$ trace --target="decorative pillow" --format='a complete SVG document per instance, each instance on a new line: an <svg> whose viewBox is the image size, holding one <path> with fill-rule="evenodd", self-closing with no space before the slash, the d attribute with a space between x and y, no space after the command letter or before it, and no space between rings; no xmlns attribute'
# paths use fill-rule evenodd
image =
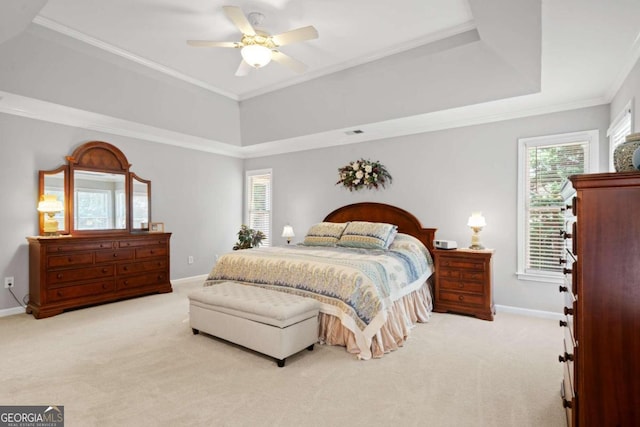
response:
<svg viewBox="0 0 640 427"><path fill-rule="evenodd" d="M335 246L340 238L348 223L340 223L322 222L312 226L308 231L303 241L303 245L310 246Z"/></svg>
<svg viewBox="0 0 640 427"><path fill-rule="evenodd" d="M338 246L371 249L387 249L397 233L397 226L385 223L378 223L357 221L353 221L348 224L337 244Z"/></svg>

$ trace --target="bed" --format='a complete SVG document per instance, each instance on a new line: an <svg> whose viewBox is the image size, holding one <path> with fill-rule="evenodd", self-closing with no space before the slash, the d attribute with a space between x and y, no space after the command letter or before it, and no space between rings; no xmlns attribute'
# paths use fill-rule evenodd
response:
<svg viewBox="0 0 640 427"><path fill-rule="evenodd" d="M361 359L378 358L402 346L408 337L410 330L416 323L428 321L432 307L432 284L433 263L431 257L436 229L423 227L414 215L400 208L386 204L368 202L348 205L335 210L326 216L322 222L314 225L301 244L234 251L220 257L205 282L205 287L226 281L232 281L313 298L321 302L319 336L319 342L342 346ZM323 230L320 238L313 230Z"/></svg>

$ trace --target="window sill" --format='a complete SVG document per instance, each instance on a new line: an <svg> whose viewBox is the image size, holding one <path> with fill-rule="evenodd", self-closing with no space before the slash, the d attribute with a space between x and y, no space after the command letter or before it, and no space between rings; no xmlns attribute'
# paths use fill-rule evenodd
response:
<svg viewBox="0 0 640 427"><path fill-rule="evenodd" d="M548 275L529 273L520 272L516 272L516 275L519 280L532 281L543 283L554 284L564 284L564 276L559 274L557 275Z"/></svg>

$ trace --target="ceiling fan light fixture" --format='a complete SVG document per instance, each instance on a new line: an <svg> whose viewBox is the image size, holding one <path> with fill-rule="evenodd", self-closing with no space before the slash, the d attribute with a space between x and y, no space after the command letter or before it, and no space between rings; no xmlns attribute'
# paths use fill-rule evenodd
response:
<svg viewBox="0 0 640 427"><path fill-rule="evenodd" d="M255 68L260 68L266 65L271 61L272 56L272 52L269 48L256 44L244 46L241 50L241 54L245 62Z"/></svg>

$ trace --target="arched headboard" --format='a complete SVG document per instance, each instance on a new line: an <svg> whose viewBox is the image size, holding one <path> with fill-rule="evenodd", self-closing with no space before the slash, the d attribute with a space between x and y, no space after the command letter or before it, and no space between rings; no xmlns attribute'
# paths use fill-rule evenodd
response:
<svg viewBox="0 0 640 427"><path fill-rule="evenodd" d="M344 206L335 210L327 215L324 220L326 222L337 222L358 221L381 222L397 225L399 232L411 235L423 242L430 252L433 252L433 241L435 237L436 228L423 228L420 222L414 215L403 209L390 205L372 202L363 202Z"/></svg>

